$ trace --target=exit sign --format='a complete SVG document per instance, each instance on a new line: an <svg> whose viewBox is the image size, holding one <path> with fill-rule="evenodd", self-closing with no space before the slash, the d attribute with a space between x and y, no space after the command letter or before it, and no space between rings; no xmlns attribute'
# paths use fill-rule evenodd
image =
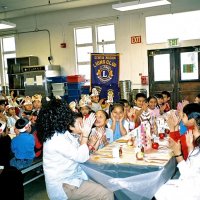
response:
<svg viewBox="0 0 200 200"><path fill-rule="evenodd" d="M175 39L168 39L168 43L170 47L175 47L179 46L179 39L177 38L173 38Z"/></svg>
<svg viewBox="0 0 200 200"><path fill-rule="evenodd" d="M141 43L141 36L132 36L131 39L131 44L134 44Z"/></svg>

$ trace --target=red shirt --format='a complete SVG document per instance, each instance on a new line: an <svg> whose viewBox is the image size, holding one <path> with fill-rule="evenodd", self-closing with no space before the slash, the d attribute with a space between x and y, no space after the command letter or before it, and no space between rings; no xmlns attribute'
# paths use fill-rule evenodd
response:
<svg viewBox="0 0 200 200"><path fill-rule="evenodd" d="M180 132L178 131L173 131L175 132L170 132L170 136L173 140L177 142L179 140L180 140L181 146L181 148L183 155L184 160L186 160L188 156L188 146L187 148L185 133L184 135L180 135Z"/></svg>

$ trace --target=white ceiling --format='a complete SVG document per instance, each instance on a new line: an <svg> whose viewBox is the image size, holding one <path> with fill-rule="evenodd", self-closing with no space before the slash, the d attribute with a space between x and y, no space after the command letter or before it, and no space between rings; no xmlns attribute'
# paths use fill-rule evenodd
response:
<svg viewBox="0 0 200 200"><path fill-rule="evenodd" d="M119 2L119 0L0 0L0 19L10 18L19 17L27 15L29 15L41 13L54 11L64 9L69 9L81 7L98 5L102 4L113 3Z"/></svg>

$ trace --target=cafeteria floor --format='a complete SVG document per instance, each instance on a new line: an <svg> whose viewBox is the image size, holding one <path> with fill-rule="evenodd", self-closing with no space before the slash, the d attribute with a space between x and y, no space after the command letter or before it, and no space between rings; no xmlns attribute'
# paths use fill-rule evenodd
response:
<svg viewBox="0 0 200 200"><path fill-rule="evenodd" d="M49 200L48 196L47 196L45 184L44 176L36 180L24 186L24 200Z"/></svg>

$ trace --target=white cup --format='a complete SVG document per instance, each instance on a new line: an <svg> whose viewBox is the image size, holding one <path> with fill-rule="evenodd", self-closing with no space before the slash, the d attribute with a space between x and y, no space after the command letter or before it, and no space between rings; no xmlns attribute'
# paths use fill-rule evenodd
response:
<svg viewBox="0 0 200 200"><path fill-rule="evenodd" d="M114 147L112 150L112 154L113 158L119 158L119 148L118 147Z"/></svg>

